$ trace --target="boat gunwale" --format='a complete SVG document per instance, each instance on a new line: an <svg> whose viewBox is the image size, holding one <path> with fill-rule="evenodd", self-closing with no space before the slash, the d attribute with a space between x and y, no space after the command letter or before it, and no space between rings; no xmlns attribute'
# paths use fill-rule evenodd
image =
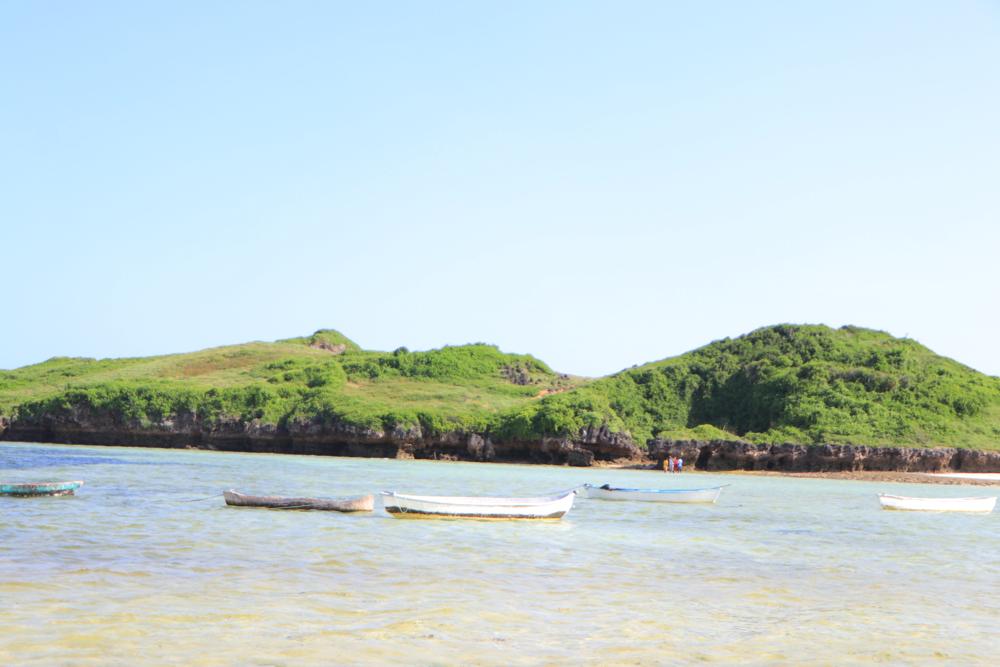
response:
<svg viewBox="0 0 1000 667"><path fill-rule="evenodd" d="M382 491L381 495L386 498L395 498L405 500L410 500L433 505L452 506L461 505L480 506L484 507L493 506L508 508L534 508L561 501L577 493L574 489L558 495L535 497L511 497L471 496L426 496L403 494L390 491Z"/></svg>

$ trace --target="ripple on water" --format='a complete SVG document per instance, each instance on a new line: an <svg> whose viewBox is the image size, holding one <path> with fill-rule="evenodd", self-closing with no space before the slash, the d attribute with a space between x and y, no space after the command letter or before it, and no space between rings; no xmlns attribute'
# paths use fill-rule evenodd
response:
<svg viewBox="0 0 1000 667"><path fill-rule="evenodd" d="M738 478L714 507L631 504L578 499L567 520L557 523L399 521L379 512L363 516L228 508L217 495L226 487L301 495L348 495L392 487L420 492L526 495L598 480L625 486L650 486L667 481L643 471L587 470L173 451L1 445L0 461L27 457L22 473L86 479L86 486L74 498L24 500L0 505L0 597L18 613L0 616L0 664L163 664L164 655L181 664L438 664L680 664L859 663L864 662L993 664L1000 603L994 593L1000 577L1000 515L970 517L882 512L866 483L778 478ZM722 476L690 475L690 486L720 483ZM912 486L884 490L919 496Z"/></svg>

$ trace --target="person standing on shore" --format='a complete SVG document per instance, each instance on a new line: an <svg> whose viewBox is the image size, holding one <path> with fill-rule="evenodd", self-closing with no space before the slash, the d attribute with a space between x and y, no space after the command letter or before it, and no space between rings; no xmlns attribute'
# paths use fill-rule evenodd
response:
<svg viewBox="0 0 1000 667"><path fill-rule="evenodd" d="M682 472L683 466L683 458L679 456L676 460L675 467L675 472L679 473Z"/></svg>

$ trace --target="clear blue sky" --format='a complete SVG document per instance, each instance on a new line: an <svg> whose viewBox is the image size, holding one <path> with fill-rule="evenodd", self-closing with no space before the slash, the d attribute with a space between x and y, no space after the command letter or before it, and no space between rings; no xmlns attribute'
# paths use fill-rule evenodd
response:
<svg viewBox="0 0 1000 667"><path fill-rule="evenodd" d="M300 335L332 326L370 349L422 348L485 340L513 352L531 352L563 372L599 376L778 322L854 324L906 335L981 371L1000 375L1000 8L997 2L379 2L47 2L0 0L0 368L12 368L60 355L103 357L149 355Z"/></svg>

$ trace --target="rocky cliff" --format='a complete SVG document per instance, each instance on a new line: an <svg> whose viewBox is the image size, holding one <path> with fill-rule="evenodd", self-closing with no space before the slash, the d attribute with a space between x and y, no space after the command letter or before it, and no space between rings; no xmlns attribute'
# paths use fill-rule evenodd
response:
<svg viewBox="0 0 1000 667"><path fill-rule="evenodd" d="M737 440L696 441L692 440L654 440L648 444L648 456L660 465L666 456L682 457L687 464L701 470L767 470L793 472L878 471L917 472L1000 472L1000 452L989 452L952 448L883 447L859 445L844 445L758 444Z"/></svg>
<svg viewBox="0 0 1000 667"><path fill-rule="evenodd" d="M85 406L74 406L61 412L32 419L18 419L0 423L0 439L21 441L165 447L185 447L217 450L351 456L546 463L590 466L595 461L640 460L643 452L626 436L601 429L584 431L578 440L566 438L546 438L536 441L509 440L495 441L489 434L461 431L427 434L418 426L388 430L365 428L337 421L315 419L289 422L279 426L255 420L202 420L194 413L180 413L158 422L122 420L110 412L92 410Z"/></svg>
<svg viewBox="0 0 1000 667"><path fill-rule="evenodd" d="M418 427L387 431L316 419L292 422L279 426L258 421L220 420L208 422L191 413L180 413L158 422L124 421L110 413L78 407L32 420L0 417L0 439L57 443L198 448L216 450L347 456L544 463L589 466L597 462L661 463L666 456L683 457L688 467L703 470L767 470L791 472L866 471L934 472L949 471L976 472L1000 472L1000 453L951 448L880 447L855 445L756 444L739 440L651 440L643 450L627 434L610 431L607 427L581 429L576 437L543 438L538 440L498 440L485 433L457 431L427 435Z"/></svg>

